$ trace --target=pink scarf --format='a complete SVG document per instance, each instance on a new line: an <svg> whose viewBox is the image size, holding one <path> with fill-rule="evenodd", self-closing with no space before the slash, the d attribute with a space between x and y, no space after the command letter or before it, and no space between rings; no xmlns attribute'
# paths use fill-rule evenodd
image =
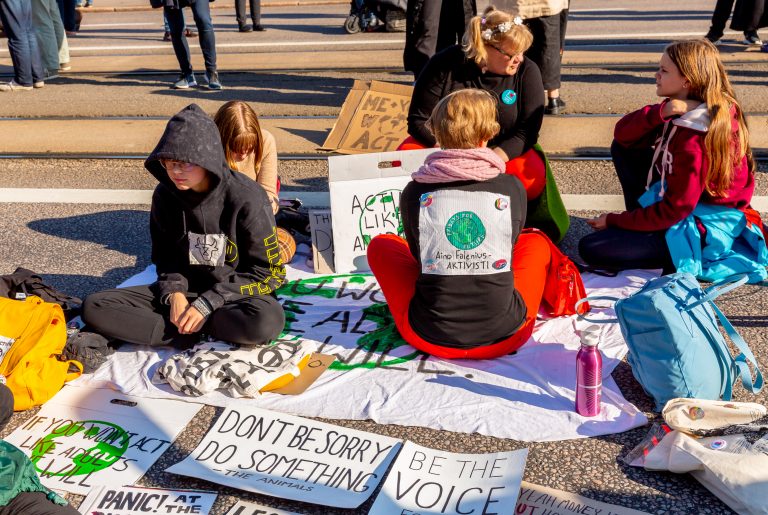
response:
<svg viewBox="0 0 768 515"><path fill-rule="evenodd" d="M470 149L458 149L440 150L429 155L422 166L411 176L414 181L422 183L439 183L469 180L483 181L491 179L505 172L506 164L495 152L486 147Z"/></svg>

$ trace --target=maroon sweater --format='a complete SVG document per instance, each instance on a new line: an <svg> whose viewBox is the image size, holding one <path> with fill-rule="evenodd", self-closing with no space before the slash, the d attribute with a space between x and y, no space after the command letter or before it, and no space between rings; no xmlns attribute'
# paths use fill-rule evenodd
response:
<svg viewBox="0 0 768 515"><path fill-rule="evenodd" d="M753 174L749 170L746 158L734 164L733 183L724 197L713 197L705 191L708 162L705 149L705 139L710 120L705 105L701 106L670 122L667 135L674 126L675 130L667 148L672 162L665 175L666 189L662 200L650 206L620 213L610 213L607 218L608 226L638 231L657 231L667 229L688 216L699 202L721 205L741 209L749 206L755 186ZM652 146L660 136L666 121L661 114L663 103L644 107L623 117L615 127L614 138L620 145L631 148ZM732 129L734 148L738 145L738 123L732 108ZM654 182L660 179L661 171L662 151L654 164ZM656 142L662 145L666 146L666 142Z"/></svg>

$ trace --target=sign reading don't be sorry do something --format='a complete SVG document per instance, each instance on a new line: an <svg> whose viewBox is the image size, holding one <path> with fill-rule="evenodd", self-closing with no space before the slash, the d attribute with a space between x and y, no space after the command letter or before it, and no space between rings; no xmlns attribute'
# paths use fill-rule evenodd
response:
<svg viewBox="0 0 768 515"><path fill-rule="evenodd" d="M227 408L191 455L181 462L168 468L168 472L195 477L244 490L282 498L345 508L356 508L369 497L380 481L400 445L400 440L255 408L239 409Z"/></svg>

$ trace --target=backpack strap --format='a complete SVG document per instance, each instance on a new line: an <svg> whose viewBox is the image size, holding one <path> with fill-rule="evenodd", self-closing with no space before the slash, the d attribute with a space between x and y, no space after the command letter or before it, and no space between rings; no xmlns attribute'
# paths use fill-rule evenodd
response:
<svg viewBox="0 0 768 515"><path fill-rule="evenodd" d="M596 300L601 300L610 301L614 303L621 299L615 297L607 296L589 296L584 298L583 298L576 302L575 307L576 313L579 320L583 320L588 322L600 324L609 323L613 323L618 322L618 318L599 319L595 319L589 318L580 312L579 308L583 303L587 302L591 303Z"/></svg>
<svg viewBox="0 0 768 515"><path fill-rule="evenodd" d="M759 392L763 386L763 376L759 368L756 360L748 345L732 325L727 318L714 303L710 303L729 337L741 353L735 358L731 357L738 369L743 385L750 393L755 394ZM751 363L755 371L755 378L753 382L751 371L748 363ZM729 396L723 398L731 398Z"/></svg>
<svg viewBox="0 0 768 515"><path fill-rule="evenodd" d="M682 310L688 311L706 302L710 302L714 300L718 297L746 283L749 279L749 274L744 274L735 277L737 278L727 278L714 283L704 291L705 295L695 302L688 305Z"/></svg>
<svg viewBox="0 0 768 515"><path fill-rule="evenodd" d="M81 362L76 360L66 360L69 366L64 380L65 383L78 378L82 375L83 371L83 366ZM74 371L69 371L73 366L77 369Z"/></svg>

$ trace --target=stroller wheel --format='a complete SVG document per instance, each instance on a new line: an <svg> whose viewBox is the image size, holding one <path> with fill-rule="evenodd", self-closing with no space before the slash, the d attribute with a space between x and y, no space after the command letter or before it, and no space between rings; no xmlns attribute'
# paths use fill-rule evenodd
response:
<svg viewBox="0 0 768 515"><path fill-rule="evenodd" d="M344 24L344 28L347 33L352 34L359 33L362 29L360 19L357 15L350 15L346 20Z"/></svg>

